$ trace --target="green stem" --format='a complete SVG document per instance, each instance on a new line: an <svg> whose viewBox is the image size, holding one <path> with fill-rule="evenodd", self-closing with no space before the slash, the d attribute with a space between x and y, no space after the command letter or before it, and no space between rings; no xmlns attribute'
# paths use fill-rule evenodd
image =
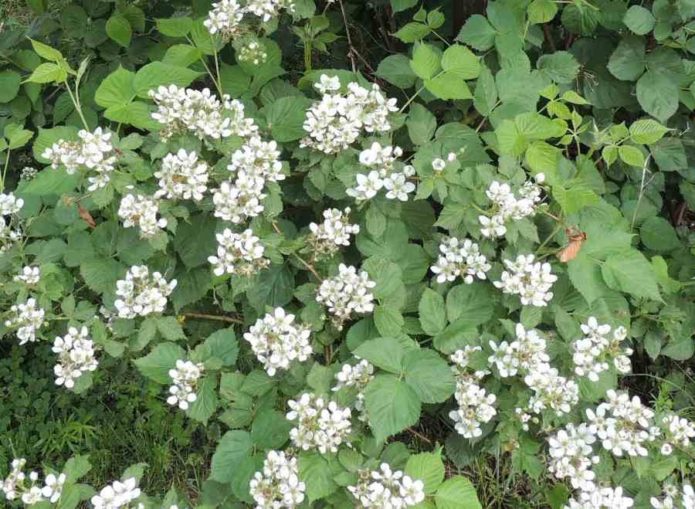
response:
<svg viewBox="0 0 695 509"><path fill-rule="evenodd" d="M305 71L308 72L312 70L312 52L313 50L311 41L304 40L304 61Z"/></svg>
<svg viewBox="0 0 695 509"><path fill-rule="evenodd" d="M9 165L10 156L11 150L9 147L7 150L6 158L4 166L2 175L2 179L0 181L0 192L4 192L6 176Z"/></svg>
<svg viewBox="0 0 695 509"><path fill-rule="evenodd" d="M77 94L77 98L73 93L69 85L66 80L66 88L76 110L86 130L90 130L89 126L84 116L79 99L79 93L76 89Z"/></svg>

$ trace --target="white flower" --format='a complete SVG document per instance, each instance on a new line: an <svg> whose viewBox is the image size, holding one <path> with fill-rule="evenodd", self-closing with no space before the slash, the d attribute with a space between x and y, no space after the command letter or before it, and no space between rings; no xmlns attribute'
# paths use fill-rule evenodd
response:
<svg viewBox="0 0 695 509"><path fill-rule="evenodd" d="M485 256L481 254L478 245L467 238L462 241L454 237L443 239L439 247L440 254L436 262L431 268L432 272L437 275L436 281L439 283L451 282L455 281L457 277L463 277L465 284L470 284L477 278L482 280L486 279L486 273L491 267Z"/></svg>
<svg viewBox="0 0 695 509"><path fill-rule="evenodd" d="M207 189L208 173L208 164L204 161L199 161L196 153L181 149L175 154L168 154L163 158L161 168L153 174L159 181L159 190L155 193L155 197L165 197L171 199L190 199L196 201L202 200Z"/></svg>
<svg viewBox="0 0 695 509"><path fill-rule="evenodd" d="M157 218L159 212L157 199L138 194L131 194L129 193L122 198L119 206L118 215L123 221L124 228L139 227L142 238L150 238L158 233L167 226L167 220L163 218Z"/></svg>
<svg viewBox="0 0 695 509"><path fill-rule="evenodd" d="M213 272L217 277L226 274L233 274L245 276L250 276L268 265L269 261L264 256L265 249L259 238L254 235L252 229L247 229L241 233L236 233L229 229L225 229L222 233L216 235L218 246L216 256L209 256L208 260L213 266Z"/></svg>
<svg viewBox="0 0 695 509"><path fill-rule="evenodd" d="M507 269L501 275L501 280L493 283L496 287L502 289L503 293L519 295L522 304L543 307L552 299L553 294L550 290L557 277L551 271L551 265L547 263L535 262L533 255L520 255L514 260L503 260Z"/></svg>
<svg viewBox="0 0 695 509"><path fill-rule="evenodd" d="M376 284L369 279L369 275L364 271L358 271L355 267L339 264L339 273L335 277L324 280L319 287L316 300L328 307L329 312L333 315L336 326L341 329L343 322L349 320L353 314L360 314L371 313L374 308L372 289Z"/></svg>
<svg viewBox="0 0 695 509"><path fill-rule="evenodd" d="M594 455L592 445L596 440L595 436L587 425L582 423L578 426L570 423L548 438L550 462L548 466L549 470L558 479L568 478L574 489L592 489L595 475L591 467L599 462L599 457Z"/></svg>
<svg viewBox="0 0 695 509"><path fill-rule="evenodd" d="M63 385L69 389L74 387L76 379L88 372L95 371L98 365L95 355L94 343L89 337L89 333L87 327L83 326L79 329L71 326L63 337L56 337L53 344L52 351L58 355L58 362L54 367L55 381L56 385Z"/></svg>
<svg viewBox="0 0 695 509"><path fill-rule="evenodd" d="M206 88L202 90L184 89L172 84L168 86L161 86L154 90L148 91L150 96L158 107L157 111L152 114L152 118L163 126L160 135L164 140L175 134L189 131L201 139L206 138L218 139L233 136L247 137L255 133L258 129L253 120L245 117L243 104L224 95L221 101ZM233 0L219 3L237 3Z"/></svg>
<svg viewBox="0 0 695 509"><path fill-rule="evenodd" d="M695 438L695 423L692 422L675 414L670 414L662 417L662 426L664 429L664 433L668 442L663 445L669 445L669 451L672 451L672 443L684 448L690 447L691 439Z"/></svg>
<svg viewBox="0 0 695 509"><path fill-rule="evenodd" d="M405 202L409 199L407 195L415 191L415 184L406 180L406 175L403 173L393 173L383 180L383 187L387 190L386 197L388 199L393 199Z"/></svg>
<svg viewBox="0 0 695 509"><path fill-rule="evenodd" d="M93 132L82 130L78 132L79 141L72 142L61 139L43 152L42 157L50 160L52 168L56 169L63 166L68 174L74 174L81 168L86 168L88 172L94 172L88 176L88 190L93 191L106 186L110 180L110 174L114 171L116 159L114 147L111 142L112 133L103 131L100 126Z"/></svg>
<svg viewBox="0 0 695 509"><path fill-rule="evenodd" d="M275 141L264 142L259 136L251 136L244 144L244 145L233 153L231 157L231 161L227 168L230 172L235 172L239 175L243 174L249 177L258 177L266 181L273 182L284 180L285 176L282 173L282 164L279 160L280 155L280 151Z"/></svg>
<svg viewBox="0 0 695 509"><path fill-rule="evenodd" d="M445 169L447 162L440 158L436 158L432 161L431 165L434 172L439 173L443 171Z"/></svg>
<svg viewBox="0 0 695 509"><path fill-rule="evenodd" d="M95 509L116 509L129 507L129 503L141 496L141 491L137 486L137 482L135 478L129 478L124 481L115 481L101 490L98 495L94 495L90 500Z"/></svg>
<svg viewBox="0 0 695 509"><path fill-rule="evenodd" d="M380 176L378 171L375 170L366 175L362 174L356 174L356 179L357 185L353 188L348 188L346 192L350 196L354 197L358 202L368 200L374 197L384 185L384 181Z"/></svg>
<svg viewBox="0 0 695 509"><path fill-rule="evenodd" d="M226 39L230 39L239 33L240 25L244 15L244 10L237 0L221 0L212 4L212 9L208 14L208 18L204 21L204 25L212 35L219 33Z"/></svg>
<svg viewBox="0 0 695 509"><path fill-rule="evenodd" d="M335 392L345 387L354 388L357 392L354 408L360 413L358 418L362 421L367 421L364 405L364 391L367 385L374 377L374 366L365 360L361 360L355 366L348 364L344 364L339 372L335 376L337 383L331 390Z"/></svg>
<svg viewBox="0 0 695 509"><path fill-rule="evenodd" d="M235 182L229 181L222 182L219 189L216 190L213 195L213 202L215 206L215 210L214 215L226 221L238 224L249 218L258 216L264 209L261 202L266 195L262 192L266 181L259 177L250 177L245 174L239 176Z"/></svg>
<svg viewBox="0 0 695 509"><path fill-rule="evenodd" d="M584 490L580 491L579 495L569 500L569 504L565 506L565 509L628 509L633 507L634 502L632 498L624 496L622 487L614 488L608 487L600 488L595 485L591 485Z"/></svg>
<svg viewBox="0 0 695 509"><path fill-rule="evenodd" d="M349 215L352 209L348 208L341 210L332 208L323 211L324 222L318 224L313 222L309 224L311 235L309 241L312 245L315 251L320 254L326 253L331 254L335 253L341 246L350 246L350 236L358 234L360 230L359 225L349 223Z"/></svg>
<svg viewBox="0 0 695 509"><path fill-rule="evenodd" d="M306 487L299 477L299 470L296 458L288 456L284 452L271 450L267 452L262 471L256 472L250 482L250 493L256 504L256 509L293 509L298 506L304 501Z"/></svg>
<svg viewBox="0 0 695 509"><path fill-rule="evenodd" d="M294 315L286 313L283 309L278 307L271 313L266 314L263 318L257 320L244 335L244 339L250 343L253 351L257 358L263 365L268 375L274 376L278 370L287 370L292 362L296 360L302 362L307 360L312 355L312 349L309 340L310 332L308 327L294 325Z"/></svg>
<svg viewBox="0 0 695 509"><path fill-rule="evenodd" d="M573 356L573 361L575 365L575 373L580 376L587 376L590 380L595 382L599 380L599 374L609 368L609 362L611 361L619 373L627 373L632 369L629 357L632 353L632 349L620 345L627 336L627 330L623 327L619 327L614 330L612 337L608 337L612 330L610 325L599 325L595 317L589 317L587 323L580 326L586 337L572 342Z"/></svg>
<svg viewBox="0 0 695 509"><path fill-rule="evenodd" d="M348 440L351 429L351 410L347 408L342 408L332 401L327 402L322 398L310 393L303 393L298 400L288 400L290 410L285 417L290 421L296 421L296 426L290 430L290 438L295 446L303 450L315 449L324 454L328 452L337 452L340 445Z"/></svg>
<svg viewBox="0 0 695 509"><path fill-rule="evenodd" d="M237 58L239 62L243 62L250 63L254 65L259 65L264 64L267 60L268 55L265 49L265 47L256 40L253 40L246 42L239 47L237 53Z"/></svg>
<svg viewBox="0 0 695 509"><path fill-rule="evenodd" d="M28 285L36 285L40 280L40 268L37 266L33 266L24 266L21 272L12 279L16 282L22 282Z"/></svg>
<svg viewBox="0 0 695 509"><path fill-rule="evenodd" d="M34 342L37 340L36 335L41 327L44 325L45 317L45 311L37 305L37 301L33 298L29 298L25 303L12 305L10 309L10 318L5 321L5 326L9 328L17 328L16 333L20 346L28 342Z"/></svg>
<svg viewBox="0 0 695 509"><path fill-rule="evenodd" d="M41 490L42 497L52 503L56 503L60 499L66 479L66 474L62 473L57 476L53 474L50 474L45 477L44 484Z"/></svg>
<svg viewBox="0 0 695 509"><path fill-rule="evenodd" d="M382 93L378 85L372 84L370 89L365 88L354 82L349 84L345 94L338 93L335 82L328 77L321 77L319 86L324 89L322 98L311 106L307 112L303 128L308 134L299 145L303 147L309 147L330 154L344 150L354 143L363 131L370 133L383 133L392 129L388 118L391 112L397 111L396 99L387 99Z"/></svg>
<svg viewBox="0 0 695 509"><path fill-rule="evenodd" d="M481 234L486 237L502 237L506 232L505 223L510 220L518 220L533 215L537 205L541 200L541 189L536 183L528 181L514 194L508 184L493 181L486 192L488 198L492 201L494 209L491 216L480 216Z"/></svg>
<svg viewBox="0 0 695 509"><path fill-rule="evenodd" d="M330 77L324 74L323 73L320 77L318 82L314 84L314 88L322 94L325 94L329 92L334 92L340 90L341 86L339 78L335 76Z"/></svg>
<svg viewBox="0 0 695 509"><path fill-rule="evenodd" d="M0 193L0 215L4 216L11 215L19 213L22 208L24 204L24 200L21 198L17 198L14 194L10 192L11 193Z"/></svg>
<svg viewBox="0 0 695 509"><path fill-rule="evenodd" d="M162 313L167 305L167 298L176 286L177 280L167 282L160 272L149 272L148 266L142 266L132 266L126 274L125 279L117 281L115 306L120 318L134 318L138 316L146 316L152 313Z"/></svg>
<svg viewBox="0 0 695 509"><path fill-rule="evenodd" d="M198 380L202 375L205 367L201 364L196 364L190 361L185 361L181 359L176 361L175 368L170 369L168 373L173 382L169 389L169 396L167 399L167 403L173 406L177 406L182 410L188 410L189 404L195 402L197 398L196 391L195 393Z"/></svg>
<svg viewBox="0 0 695 509"><path fill-rule="evenodd" d="M382 463L378 469L370 472L361 473L360 480L357 485L347 487L358 503L357 507L365 509L402 509L417 505L425 499L424 486L423 481L409 477L401 471L392 471L388 463Z"/></svg>

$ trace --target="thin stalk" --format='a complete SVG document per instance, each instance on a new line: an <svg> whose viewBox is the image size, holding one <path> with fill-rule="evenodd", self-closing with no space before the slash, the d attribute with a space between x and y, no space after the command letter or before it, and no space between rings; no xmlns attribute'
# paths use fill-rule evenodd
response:
<svg viewBox="0 0 695 509"><path fill-rule="evenodd" d="M79 99L79 94L78 92L77 97L74 95L68 83L66 81L66 87L70 97L81 120L86 130L90 129L82 111L81 105Z"/></svg>
<svg viewBox="0 0 695 509"><path fill-rule="evenodd" d="M9 148L8 147L5 162L2 174L2 180L0 180L0 192L3 192L5 188L5 184L6 176L8 170L10 157L11 149Z"/></svg>

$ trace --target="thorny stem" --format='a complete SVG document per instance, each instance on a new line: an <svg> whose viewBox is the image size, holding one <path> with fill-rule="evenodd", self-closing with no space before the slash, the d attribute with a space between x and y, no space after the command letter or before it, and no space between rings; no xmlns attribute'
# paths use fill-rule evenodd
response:
<svg viewBox="0 0 695 509"><path fill-rule="evenodd" d="M210 320L219 321L230 323L243 324L243 320L237 318L221 315L217 315L202 313L190 312L186 312L179 315L185 318L194 318Z"/></svg>

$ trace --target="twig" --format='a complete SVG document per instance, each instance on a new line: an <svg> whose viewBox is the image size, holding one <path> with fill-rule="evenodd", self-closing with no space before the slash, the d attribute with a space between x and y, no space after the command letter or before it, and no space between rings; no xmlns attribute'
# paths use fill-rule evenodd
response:
<svg viewBox="0 0 695 509"><path fill-rule="evenodd" d="M432 444L431 440L417 431L412 428L413 427L408 427L407 430L410 433L416 436L421 440L428 444Z"/></svg>
<svg viewBox="0 0 695 509"><path fill-rule="evenodd" d="M342 17L344 22L347 40L349 48L348 55L351 62L352 71L355 72L357 71L357 67L355 59L354 49L351 36L346 14L342 0L338 0L340 6Z"/></svg>
<svg viewBox="0 0 695 509"><path fill-rule="evenodd" d="M187 312L180 315L186 318L194 318L211 320L224 322L231 323L244 324L243 320L240 319L222 315L216 315L201 313L191 312Z"/></svg>

